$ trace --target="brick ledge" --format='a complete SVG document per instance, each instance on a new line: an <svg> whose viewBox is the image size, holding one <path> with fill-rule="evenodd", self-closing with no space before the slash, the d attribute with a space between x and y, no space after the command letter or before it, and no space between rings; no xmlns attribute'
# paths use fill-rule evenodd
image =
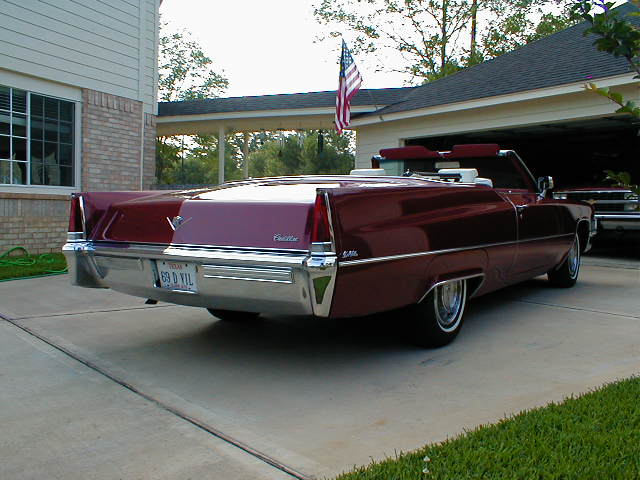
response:
<svg viewBox="0 0 640 480"><path fill-rule="evenodd" d="M70 200L70 194L43 194L21 193L16 193L0 192L0 200L5 199L13 199L36 200Z"/></svg>

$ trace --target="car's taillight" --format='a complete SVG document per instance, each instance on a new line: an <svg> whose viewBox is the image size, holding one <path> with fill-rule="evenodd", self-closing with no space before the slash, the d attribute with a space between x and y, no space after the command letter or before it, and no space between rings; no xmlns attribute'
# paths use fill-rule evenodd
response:
<svg viewBox="0 0 640 480"><path fill-rule="evenodd" d="M324 193L318 193L316 197L313 214L313 220L311 238L311 243L322 243L331 242L331 234L328 208L326 202L326 197Z"/></svg>
<svg viewBox="0 0 640 480"><path fill-rule="evenodd" d="M84 233L84 220L83 216L84 214L82 206L82 196L73 194L71 198L70 212L69 227L69 232L80 233Z"/></svg>

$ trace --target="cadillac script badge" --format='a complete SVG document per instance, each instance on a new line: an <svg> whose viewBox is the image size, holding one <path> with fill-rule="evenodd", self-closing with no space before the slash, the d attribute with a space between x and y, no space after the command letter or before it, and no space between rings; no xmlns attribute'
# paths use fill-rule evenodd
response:
<svg viewBox="0 0 640 480"><path fill-rule="evenodd" d="M181 216L180 217L179 215L172 218L166 217L169 224L171 228L175 231L190 220L191 220L192 217L185 219Z"/></svg>
<svg viewBox="0 0 640 480"><path fill-rule="evenodd" d="M273 239L274 241L285 242L298 242L299 240L298 236L292 235L285 235L276 233L275 235L274 233Z"/></svg>

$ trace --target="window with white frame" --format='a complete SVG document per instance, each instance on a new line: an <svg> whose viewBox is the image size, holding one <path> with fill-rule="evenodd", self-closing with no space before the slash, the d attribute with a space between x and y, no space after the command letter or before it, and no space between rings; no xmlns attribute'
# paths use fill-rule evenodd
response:
<svg viewBox="0 0 640 480"><path fill-rule="evenodd" d="M76 103L0 85L0 185L74 186L74 126L75 104Z"/></svg>

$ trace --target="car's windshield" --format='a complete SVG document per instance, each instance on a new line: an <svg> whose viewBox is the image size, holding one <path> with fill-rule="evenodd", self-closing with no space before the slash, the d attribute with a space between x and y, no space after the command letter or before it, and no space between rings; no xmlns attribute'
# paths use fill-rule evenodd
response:
<svg viewBox="0 0 640 480"><path fill-rule="evenodd" d="M444 158L438 159L434 158L428 159L413 159L405 160L405 168L412 172L427 172L434 173L443 168L475 168L478 172L478 176L491 179L495 188L518 189L529 189L530 186L523 177L523 174L517 167L514 159L503 156L496 157L477 157L448 159Z"/></svg>

